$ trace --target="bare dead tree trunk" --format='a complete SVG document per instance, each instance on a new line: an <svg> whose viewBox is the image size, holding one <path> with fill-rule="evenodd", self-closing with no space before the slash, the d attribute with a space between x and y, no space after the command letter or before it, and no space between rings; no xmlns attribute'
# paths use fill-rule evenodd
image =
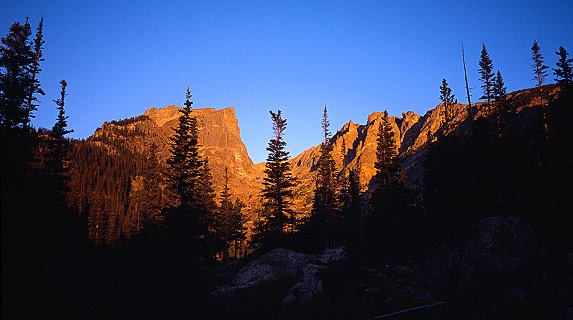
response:
<svg viewBox="0 0 573 320"><path fill-rule="evenodd" d="M462 58L464 73L465 84L466 92L468 103L468 110L471 123L473 123L474 116L473 113L473 108L472 108L470 91L468 83L467 73L465 60L465 56L463 44L462 42Z"/></svg>

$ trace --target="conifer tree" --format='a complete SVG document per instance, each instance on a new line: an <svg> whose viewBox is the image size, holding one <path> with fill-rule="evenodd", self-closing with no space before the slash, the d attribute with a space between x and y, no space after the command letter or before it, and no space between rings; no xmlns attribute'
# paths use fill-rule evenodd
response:
<svg viewBox="0 0 573 320"><path fill-rule="evenodd" d="M444 120L440 130L439 131L439 135L447 135L453 128L455 117L454 105L456 102L455 97L452 93L452 91L449 87L446 79L443 79L440 88L440 99L442 103Z"/></svg>
<svg viewBox="0 0 573 320"><path fill-rule="evenodd" d="M33 50L29 41L31 33L31 28L27 18L24 24L17 22L13 23L7 36L1 39L0 54L0 125L4 131L7 129L13 129L26 123L26 102L28 94L33 86L29 72L30 66L33 62Z"/></svg>
<svg viewBox="0 0 573 320"><path fill-rule="evenodd" d="M495 101L495 105L493 114L495 122L495 127L497 132L498 138L502 139L501 138L503 129L505 125L506 120L507 108L506 102L507 90L504 83L501 72L498 69L494 82L493 89L493 93Z"/></svg>
<svg viewBox="0 0 573 320"><path fill-rule="evenodd" d="M388 202L394 193L400 193L404 187L399 166L397 160L396 142L394 136L387 111L385 110L382 117L382 120L379 126L377 137L376 160L374 164L376 172L372 180L372 192L370 202L370 208L374 213L384 211L384 207L387 207Z"/></svg>
<svg viewBox="0 0 573 320"><path fill-rule="evenodd" d="M67 191L67 187L68 177L65 171L65 162L68 151L68 147L69 143L64 136L75 131L72 129L68 129L67 119L70 118L65 115L65 101L67 84L66 80L62 80L59 82L61 86L60 97L61 98L53 100L57 106L58 112L57 120L50 132L50 144L49 153L46 166L54 182L54 189L62 195Z"/></svg>
<svg viewBox="0 0 573 320"><path fill-rule="evenodd" d="M155 221L160 218L160 212L163 207L163 192L161 186L163 182L163 170L158 155L158 145L154 143L151 146L146 159L143 174L143 182L144 186L143 193L143 203L142 207L144 208L142 223L143 226L147 225L151 222Z"/></svg>
<svg viewBox="0 0 573 320"><path fill-rule="evenodd" d="M374 179L375 185L377 189L382 189L389 188L392 180L393 175L395 175L395 160L397 154L396 149L396 144L394 136L389 120L387 111L385 110L382 117L382 120L379 126L377 137L376 160L374 165L376 172Z"/></svg>
<svg viewBox="0 0 573 320"><path fill-rule="evenodd" d="M246 238L245 220L242 211L244 205L238 198L233 201L229 186L229 180L228 169L226 166L225 171L223 189L220 194L220 205L216 223L217 227L217 231L221 240L224 242L223 259L227 262L231 245L234 249L234 256L238 258L239 247Z"/></svg>
<svg viewBox="0 0 573 320"><path fill-rule="evenodd" d="M573 72L572 70L573 58L567 59L568 53L563 46L560 46L559 51L555 52L559 57L559 59L556 64L557 68L553 69L553 72L555 76L555 80L558 85L564 86L573 84Z"/></svg>
<svg viewBox="0 0 573 320"><path fill-rule="evenodd" d="M263 208L256 233L261 242L273 242L282 238L285 232L294 232L296 225L296 217L294 212L291 207L293 195L293 189L295 181L291 173L291 166L288 161L289 157L289 152L285 150L286 143L283 138L287 123L282 116L282 112L279 110L276 113L269 110L273 124L274 137L269 141L267 149L268 155L264 171L263 187L261 192Z"/></svg>
<svg viewBox="0 0 573 320"><path fill-rule="evenodd" d="M34 44L33 59L29 70L30 76L31 85L29 89L27 100L26 111L24 121L24 127L28 127L32 118L34 117L32 113L37 110L37 106L36 102L38 101L37 97L33 96L36 94L45 95L44 91L41 88L41 86L37 76L41 70L40 66L40 62L44 61L43 54L43 45L45 42L43 39L43 28L44 18L42 17L38 25L35 39L34 40Z"/></svg>
<svg viewBox="0 0 573 320"><path fill-rule="evenodd" d="M356 244L357 240L362 229L362 212L363 206L360 191L361 191L359 174L355 167L354 169L349 170L348 175L344 178L339 198L340 206L340 212L337 221L338 226L336 229L340 231L342 237L345 242L352 247Z"/></svg>
<svg viewBox="0 0 573 320"><path fill-rule="evenodd" d="M171 240L171 244L177 249L187 251L200 258L207 259L211 254L208 241L210 240L209 230L215 205L211 177L207 161L199 154L199 145L198 138L199 130L197 120L192 114L191 94L188 87L186 95L186 100L179 119L179 125L175 130L175 134L171 139L171 156L167 159L169 187L171 194L170 207L164 211L167 228L167 237Z"/></svg>
<svg viewBox="0 0 573 320"><path fill-rule="evenodd" d="M544 57L540 52L540 48L537 41L535 39L531 48L533 64L532 65L534 73L534 78L537 82L537 87L540 88L543 84L547 76L547 71L546 71L549 67L546 65L544 65Z"/></svg>
<svg viewBox="0 0 573 320"><path fill-rule="evenodd" d="M329 127L329 123L326 105L323 110L322 124L323 136L323 141L320 147L320 155L318 161L318 166L316 178L311 218L309 222L309 227L318 233L319 238L323 239L327 247L334 246L335 242L333 223L337 208L336 202L336 175L335 162L332 156L331 146L329 142L330 136Z"/></svg>
<svg viewBox="0 0 573 320"><path fill-rule="evenodd" d="M483 90L483 96L480 98L486 100L486 106L488 113L491 106L491 101L493 101L493 88L494 78L493 67L493 63L486 48L485 44L483 44L479 63L480 68L478 71L480 75L480 80L482 83L481 87Z"/></svg>

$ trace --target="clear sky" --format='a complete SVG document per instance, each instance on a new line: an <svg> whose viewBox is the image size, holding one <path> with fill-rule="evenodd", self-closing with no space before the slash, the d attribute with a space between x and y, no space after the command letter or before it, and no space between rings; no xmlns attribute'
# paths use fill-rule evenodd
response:
<svg viewBox="0 0 573 320"><path fill-rule="evenodd" d="M441 79L446 78L460 102L465 100L460 44L464 43L470 84L474 97L481 96L477 72L481 44L486 44L496 69L500 69L510 91L534 86L531 68L531 46L534 39L538 40L547 63L553 68L557 57L555 52L561 44L573 55L573 0L525 1L215 1L52 1L4 0L0 2L0 33L5 36L11 23L29 16L34 28L42 15L45 19L45 60L40 78L46 92L33 123L37 127L52 127L56 116L56 107L51 100L58 97L60 79L66 79L69 85L66 106L73 138L86 138L105 121L121 119L141 114L148 108L183 104L186 86L191 86L195 108L235 106L243 139L253 160L258 163L266 159L266 145L272 134L268 110L282 109L288 123L286 134L287 148L293 156L321 142L320 121L323 105L327 103L333 132L349 120L364 124L369 113L387 109L392 116L408 110L423 114L437 104Z"/></svg>

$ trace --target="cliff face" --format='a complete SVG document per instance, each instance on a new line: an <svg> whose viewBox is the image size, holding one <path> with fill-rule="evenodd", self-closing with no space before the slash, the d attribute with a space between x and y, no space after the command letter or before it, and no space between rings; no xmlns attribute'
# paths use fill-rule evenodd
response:
<svg viewBox="0 0 573 320"><path fill-rule="evenodd" d="M229 171L231 191L251 208L259 206L260 200L259 196L265 163L253 164L241 139L239 125L233 108L218 109L193 109L193 115L199 120L200 132L201 154L208 157L217 193L222 189L225 166ZM154 143L158 145L161 158L164 162L169 155L169 139L178 123L179 107L169 106L160 109L150 108L143 115L134 118L106 123L88 139L96 140L104 136L120 143L124 143L135 149L145 152ZM390 117L401 165L410 187L417 188L422 185L423 163L428 135L436 132L443 121L443 106L439 105L422 116L410 111L402 113L401 117ZM336 166L341 173L357 167L364 192L375 172L374 165L376 157L377 134L382 118L382 112L374 112L368 116L366 124L347 123L334 134L330 141ZM319 146L314 146L291 159L293 175L298 181L295 191L295 210L308 215L311 207L317 163L319 156ZM516 114L527 114L523 111L535 106L545 105L559 93L557 87L550 85L544 87L542 92L532 89L520 90L509 94L508 99ZM466 132L469 125L467 104L455 104L456 124L458 132ZM475 106L478 115L483 113L483 104L478 102Z"/></svg>
<svg viewBox="0 0 573 320"><path fill-rule="evenodd" d="M421 116L411 111L403 112L401 117L389 117L396 141L400 163L406 178L407 185L411 188L420 188L423 183L423 164L425 157L425 147L429 134L435 134L444 120L443 107L441 103ZM381 112L374 112L368 116L366 124L362 125L349 122L336 132L330 140L337 169L343 172L356 168L359 172L360 180L363 186L363 191L367 190L369 182L375 173L374 163L376 159L377 132L383 117ZM310 212L312 201L314 182L319 154L319 147L315 146L292 158L293 175L300 180L295 193L298 198L295 202L297 209L304 213ZM536 89L526 89L513 92L508 95L509 112L516 113L523 123L527 122L527 111L533 107L544 106L558 95L560 89L553 85L547 85L540 91ZM460 134L467 133L470 127L468 104L455 104L455 130ZM472 104L479 117L485 114L483 103Z"/></svg>
<svg viewBox="0 0 573 320"><path fill-rule="evenodd" d="M193 109L192 114L198 120L199 132L200 154L208 159L217 194L223 188L225 168L228 168L229 178L229 184L233 194L249 205L258 201L259 184L256 180L257 171L241 139L239 126L233 107L217 110L212 108L198 109ZM115 140L143 153L147 152L153 144L157 144L160 158L164 163L169 156L170 140L178 123L180 107L168 106L160 109L150 108L141 116L120 121L113 121L98 128L90 139L95 140L106 137L105 141Z"/></svg>

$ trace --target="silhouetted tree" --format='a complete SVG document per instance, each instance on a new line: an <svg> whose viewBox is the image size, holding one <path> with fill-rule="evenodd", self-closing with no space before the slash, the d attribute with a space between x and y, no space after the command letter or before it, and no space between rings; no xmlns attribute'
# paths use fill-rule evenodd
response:
<svg viewBox="0 0 573 320"><path fill-rule="evenodd" d="M446 79L443 79L440 88L440 101L442 102L443 114L444 119L438 134L442 135L446 135L450 133L454 126L454 122L456 117L454 106L457 101L455 99L455 95L452 94L452 90L449 87Z"/></svg>
<svg viewBox="0 0 573 320"><path fill-rule="evenodd" d="M264 243L273 242L282 238L284 232L294 232L296 225L296 217L294 212L291 207L295 181L291 173L291 166L288 160L289 156L289 152L285 150L286 143L283 138L287 123L283 118L280 109L276 113L269 110L273 124L274 137L269 141L267 149L268 155L264 171L265 176L263 182L263 186L261 195L263 207L262 215L259 219L258 227L255 231L258 239Z"/></svg>
<svg viewBox="0 0 573 320"><path fill-rule="evenodd" d="M493 95L495 100L495 104L493 114L495 125L496 132L499 139L502 139L503 130L506 124L507 118L506 116L508 111L507 100L506 98L507 94L507 90L504 83L501 72L498 70L494 80L493 89Z"/></svg>
<svg viewBox="0 0 573 320"><path fill-rule="evenodd" d="M214 197L210 173L207 162L200 156L198 138L199 130L197 120L192 114L191 94L188 87L186 95L186 100L179 119L179 124L171 141L170 156L167 161L168 169L168 179L171 196L169 206L164 213L169 243L177 249L189 252L193 255L205 259L209 258L209 228L215 206Z"/></svg>
<svg viewBox="0 0 573 320"><path fill-rule="evenodd" d="M493 63L486 48L485 44L483 44L479 63L480 68L478 71L480 75L480 80L482 83L481 87L483 90L483 96L480 98L486 100L487 104L486 105L488 113L491 106L491 102L494 98L493 93L494 76L493 69Z"/></svg>
<svg viewBox="0 0 573 320"><path fill-rule="evenodd" d="M26 116L26 104L30 91L34 92L34 82L30 74L30 67L34 62L34 53L29 38L31 34L31 28L27 18L24 24L16 22L11 25L8 35L2 38L0 49L0 124L4 132L7 129L12 129L27 123Z"/></svg>
<svg viewBox="0 0 573 320"><path fill-rule="evenodd" d="M556 64L557 68L553 69L553 72L555 76L555 80L558 84L563 86L567 85L571 85L573 82L573 72L572 70L573 58L567 59L568 53L563 46L560 46L559 51L555 52L559 57L559 59Z"/></svg>
<svg viewBox="0 0 573 320"><path fill-rule="evenodd" d="M57 120L50 132L50 134L53 139L51 139L50 156L47 165L48 169L55 180L55 189L62 193L66 193L67 192L69 176L65 167L65 163L68 152L69 143L64 136L75 131L72 129L68 129L67 120L69 117L65 115L65 101L67 84L66 80L61 80L60 83L61 87L60 98L53 100L58 107L58 113Z"/></svg>
<svg viewBox="0 0 573 320"><path fill-rule="evenodd" d="M336 244L336 239L334 233L334 220L337 209L336 186L336 173L335 162L332 156L332 149L329 142L330 136L328 115L326 106L325 104L323 111L322 123L321 124L323 132L323 141L320 147L320 154L317 165L318 165L315 186L312 210L310 220L308 223L309 232L314 233L321 239L326 247L334 247Z"/></svg>
<svg viewBox="0 0 573 320"><path fill-rule="evenodd" d="M378 130L377 137L376 160L374 166L376 170L376 173L373 179L375 186L375 190L381 190L389 188L393 179L396 175L396 157L397 155L395 138L390 123L387 111L385 109Z"/></svg>
<svg viewBox="0 0 573 320"><path fill-rule="evenodd" d="M544 57L540 52L540 48L537 41L535 39L531 48L533 64L532 65L534 73L534 78L537 82L537 87L541 88L547 76L547 71L546 71L549 67L546 65L544 65Z"/></svg>
<svg viewBox="0 0 573 320"><path fill-rule="evenodd" d="M246 237L245 219L242 212L244 205L238 198L233 201L229 186L228 168L226 166L225 171L223 189L220 194L220 204L216 220L216 231L219 237L224 244L223 256L223 260L227 261L231 247L232 247L234 252L233 256L238 259L239 248Z"/></svg>
<svg viewBox="0 0 573 320"><path fill-rule="evenodd" d="M342 184L339 196L340 210L337 220L337 229L341 235L342 241L352 248L355 248L361 235L363 227L363 207L359 174L356 168L355 168L348 171L348 175L343 178Z"/></svg>
<svg viewBox="0 0 573 320"><path fill-rule="evenodd" d="M40 81L39 83L38 75L41 70L40 66L40 62L44 61L43 54L43 45L45 42L43 39L43 26L44 20L43 16L38 24L36 35L34 40L34 44L33 59L30 66L29 71L31 79L31 84L28 95L27 100L26 112L24 122L24 127L28 127L32 118L34 117L32 113L37 110L37 106L36 102L38 101L37 97L33 96L36 94L45 95L44 91L41 88Z"/></svg>

